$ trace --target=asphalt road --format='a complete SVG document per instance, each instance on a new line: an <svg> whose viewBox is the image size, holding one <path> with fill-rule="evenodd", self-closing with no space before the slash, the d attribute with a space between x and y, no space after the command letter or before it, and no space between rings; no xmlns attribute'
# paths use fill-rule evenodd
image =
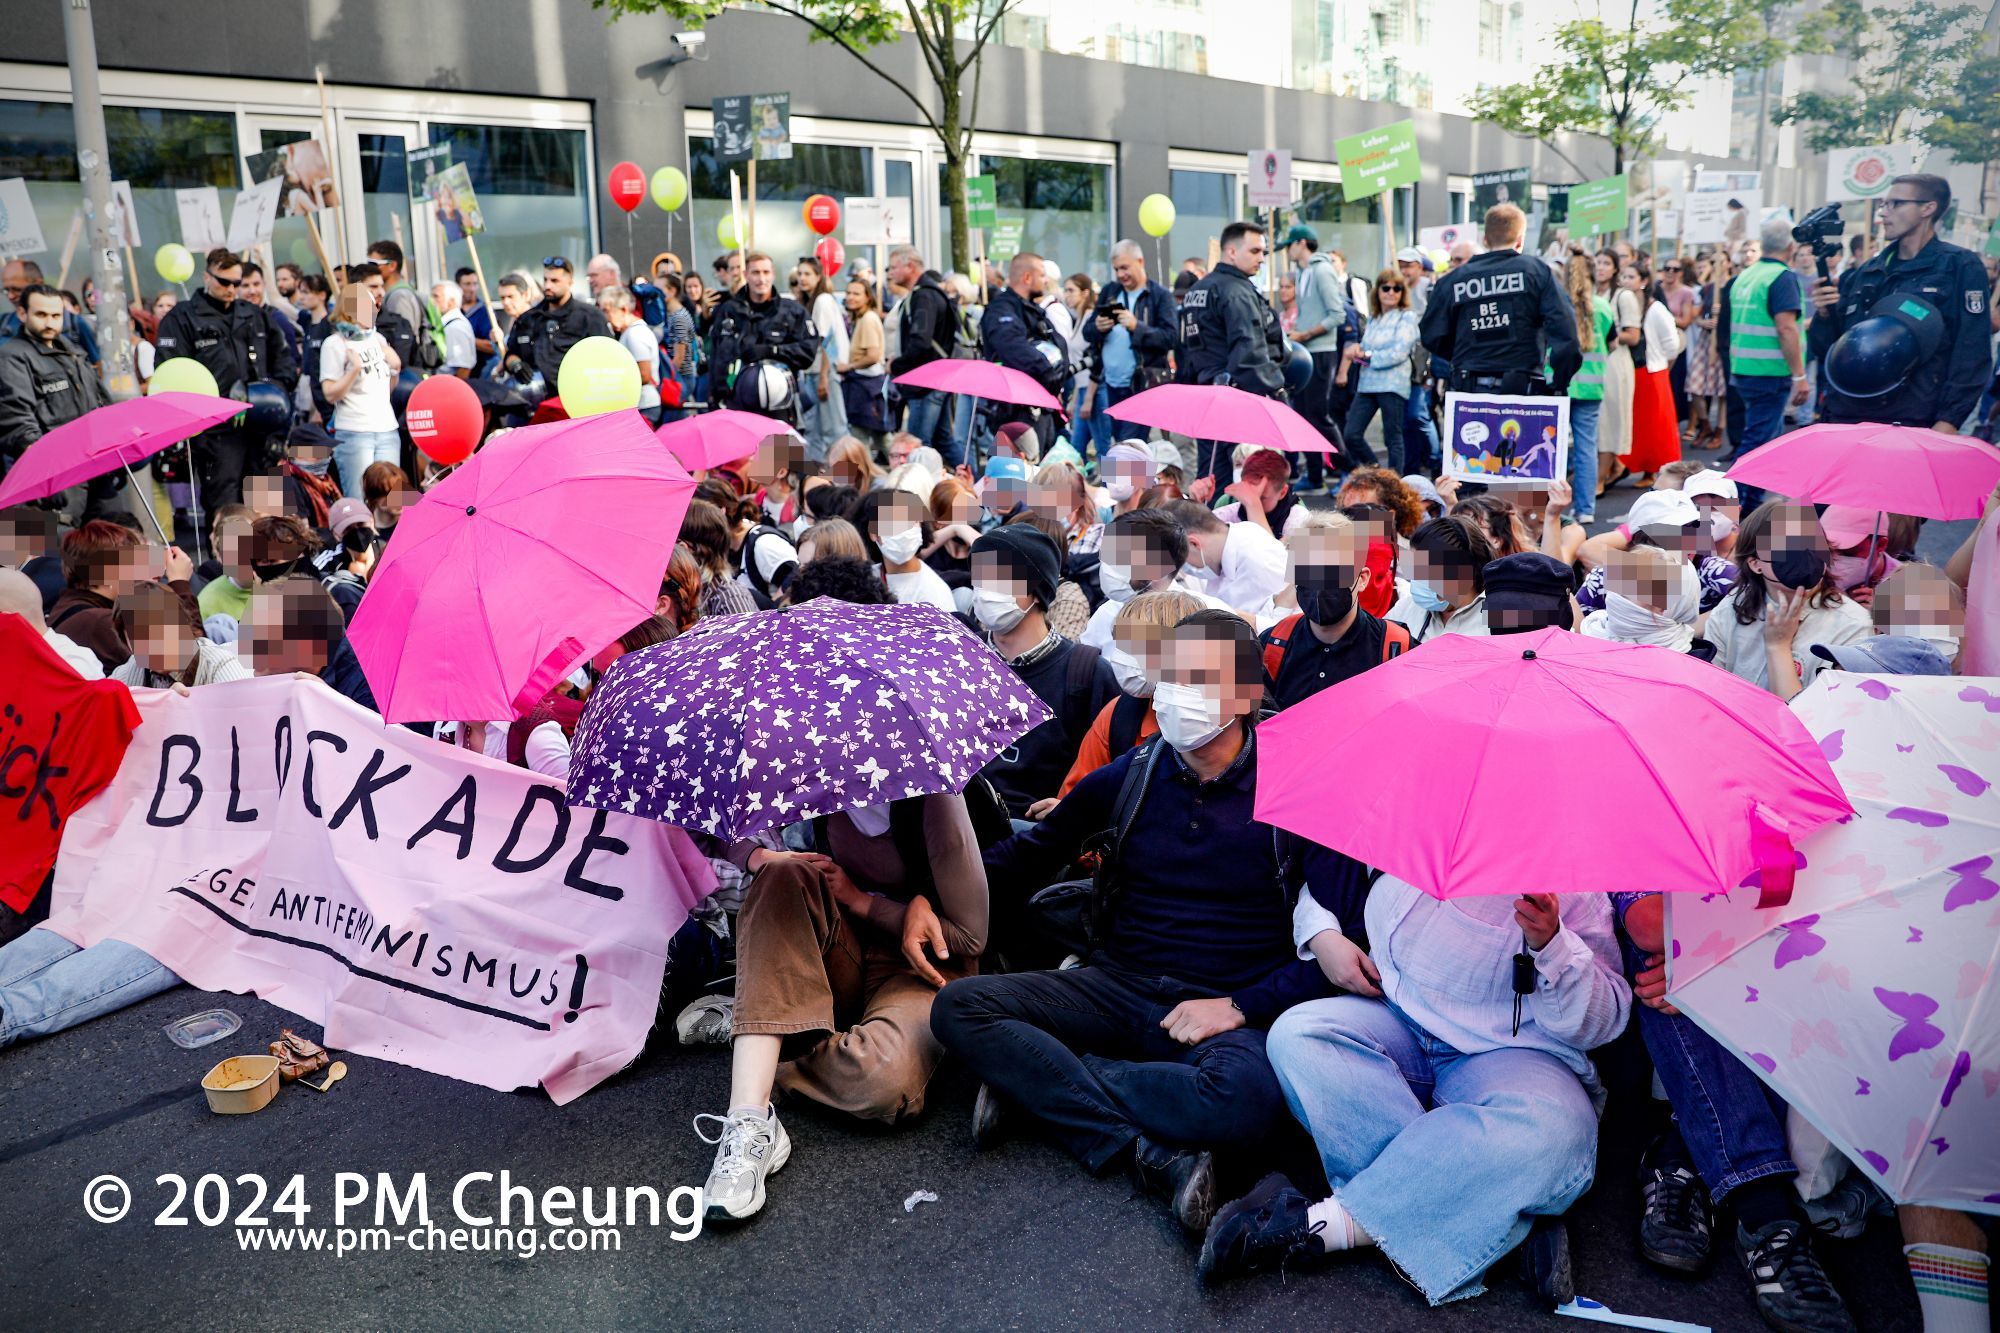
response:
<svg viewBox="0 0 2000 1333"><path fill-rule="evenodd" d="M326 1096L293 1086L249 1118L211 1115L196 1085L223 1055L257 1052L287 1024L315 1038L319 1031L256 999L178 989L69 1033L0 1054L0 1328L258 1328L304 1316L331 1327L853 1328L924 1324L994 1327L1168 1328L1559 1329L1518 1284L1498 1283L1486 1296L1434 1311L1373 1252L1312 1274L1254 1279L1206 1293L1195 1280L1192 1249L1156 1202L1134 1197L1124 1178L1090 1179L1055 1147L1029 1137L980 1155L969 1146L970 1080L947 1063L924 1117L892 1134L856 1126L802 1106L784 1110L796 1151L751 1224L676 1242L671 1224L622 1227L618 1252L516 1254L395 1249L348 1254L245 1251L228 1219L252 1201L251 1174L270 1185L261 1213L279 1227L297 1220L272 1211L290 1177L302 1176L307 1227L332 1227L337 1173L389 1174L399 1191L424 1172L432 1224L453 1229L452 1186L469 1172L506 1173L529 1189L700 1186L712 1152L690 1130L692 1114L724 1109L726 1053L665 1047L566 1108L535 1092L500 1093L381 1061L347 1056L352 1074ZM1659 1275L1637 1258L1635 1163L1645 1134L1630 1099L1619 1097L1606 1120L1596 1187L1570 1212L1578 1291L1623 1311L1729 1329L1760 1329L1742 1272L1727 1253L1700 1281ZM1862 1330L1915 1330L1921 1326L1893 1222L1878 1220L1861 1240L1825 1246L1828 1267ZM237 1036L193 1053L173 1046L159 1030L170 1019L215 1005L234 1010L246 1024ZM86 1185L109 1173L131 1187L131 1212L108 1225L86 1216ZM155 1223L177 1192L156 1177L224 1177L180 1204L181 1227ZM1941 561L1970 526L1931 524L1923 552ZM1599 510L1611 524L1637 492L1621 487ZM468 1207L490 1213L496 1187L476 1183ZM348 1215L350 1228L372 1225L373 1196ZM903 1201L921 1188L939 1196L906 1214Z"/></svg>

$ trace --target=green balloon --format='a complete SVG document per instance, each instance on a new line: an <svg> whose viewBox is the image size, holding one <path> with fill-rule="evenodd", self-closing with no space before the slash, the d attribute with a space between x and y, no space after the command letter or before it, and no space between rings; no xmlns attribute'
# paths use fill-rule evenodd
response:
<svg viewBox="0 0 2000 1333"><path fill-rule="evenodd" d="M172 392L187 392L219 397L218 385L212 373L198 361L188 357L175 357L159 363L148 386L148 393Z"/></svg>
<svg viewBox="0 0 2000 1333"><path fill-rule="evenodd" d="M566 352L558 369L557 388L564 410L571 419L637 407L640 396L641 384L637 362L618 340L601 335L584 338Z"/></svg>
<svg viewBox="0 0 2000 1333"><path fill-rule="evenodd" d="M650 191L653 201L664 211L673 212L683 205L688 195L688 182L686 176L678 168L667 166L659 169L651 176Z"/></svg>
<svg viewBox="0 0 2000 1333"><path fill-rule="evenodd" d="M1148 196L1141 201L1138 214L1141 227L1146 234L1153 237L1163 236L1171 230L1176 218L1176 210L1171 199L1167 195L1155 193Z"/></svg>
<svg viewBox="0 0 2000 1333"><path fill-rule="evenodd" d="M166 243L157 248L154 258L156 270L164 280L177 283L186 281L194 273L195 263L191 252L183 245L176 243Z"/></svg>
<svg viewBox="0 0 2000 1333"><path fill-rule="evenodd" d="M741 248L742 242L734 217L730 214L724 214L719 220L717 226L717 239L724 249L731 250Z"/></svg>

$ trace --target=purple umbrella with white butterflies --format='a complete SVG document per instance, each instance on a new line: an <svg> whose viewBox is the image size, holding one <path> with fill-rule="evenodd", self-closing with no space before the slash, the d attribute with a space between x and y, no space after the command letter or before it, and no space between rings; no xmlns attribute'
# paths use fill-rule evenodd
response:
<svg viewBox="0 0 2000 1333"><path fill-rule="evenodd" d="M594 691L575 739L567 790L570 804L632 813L732 840L774 825L920 795L961 791L985 764L1053 714L996 654L952 617L932 607L913 604L862 606L822 597L801 606L704 620L674 640L620 657Z"/></svg>
<svg viewBox="0 0 2000 1333"><path fill-rule="evenodd" d="M1826 670L1792 704L1832 766L1858 813L1799 842L1793 897L1782 907L1759 909L1756 876L1725 895L1669 895L1671 1002L1736 1053L1897 1202L2000 1214L2000 827L2000 678L1864 676Z"/></svg>

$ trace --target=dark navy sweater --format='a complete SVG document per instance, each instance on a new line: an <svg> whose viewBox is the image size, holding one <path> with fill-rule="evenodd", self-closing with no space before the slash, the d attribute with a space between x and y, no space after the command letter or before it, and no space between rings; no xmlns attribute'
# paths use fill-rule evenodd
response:
<svg viewBox="0 0 2000 1333"><path fill-rule="evenodd" d="M1121 889L1095 962L1143 976L1172 978L1231 996L1252 1027L1266 1027L1293 1004L1335 993L1315 963L1298 960L1292 940L1292 912L1297 886L1282 884L1274 830L1253 818L1256 760L1254 733L1233 765L1204 784L1170 747L1160 753L1147 795L1126 837ZM1085 777L1043 822L992 847L984 855L991 892L1023 899L1061 873L1090 839L1108 828L1135 749ZM1298 873L1317 879L1316 858L1307 858Z"/></svg>

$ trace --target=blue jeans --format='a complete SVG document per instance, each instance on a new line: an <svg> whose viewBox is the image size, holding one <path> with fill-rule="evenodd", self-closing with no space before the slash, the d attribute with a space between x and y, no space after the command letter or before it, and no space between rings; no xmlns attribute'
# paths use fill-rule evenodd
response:
<svg viewBox="0 0 2000 1333"><path fill-rule="evenodd" d="M1399 476L1404 474L1403 424L1405 419L1406 401L1404 396L1385 392L1356 392L1342 433L1349 456L1364 465L1375 465L1376 459L1365 438L1366 427L1377 412L1381 415L1388 468Z"/></svg>
<svg viewBox="0 0 2000 1333"><path fill-rule="evenodd" d="M1571 400L1569 406L1571 437L1569 460L1569 474L1573 492L1572 517L1580 523L1594 519L1594 502L1597 479L1597 446L1602 400Z"/></svg>
<svg viewBox="0 0 2000 1333"><path fill-rule="evenodd" d="M1589 1095L1574 1071L1550 1054L1514 1047L1463 1055L1411 1023L1386 1001L1343 995L1294 1006L1273 1025L1268 1040L1269 1056L1292 1112L1313 1136L1334 1193L1401 1271L1435 1304L1480 1294L1482 1273L1527 1236L1533 1215L1559 1215L1589 1188L1595 1172L1597 1118Z"/></svg>
<svg viewBox="0 0 2000 1333"><path fill-rule="evenodd" d="M1283 1124L1283 1104L1265 1052L1265 1033L1243 1027L1187 1047L1167 1036L1159 1023L1179 1001L1216 994L1190 984L1092 965L1065 970L986 975L955 980L938 993L931 1010L932 1033L984 1081L1041 1119L1070 1152L1094 1172L1114 1166L1141 1133L1165 1146L1266 1146Z"/></svg>
<svg viewBox="0 0 2000 1333"><path fill-rule="evenodd" d="M954 395L935 390L917 391L904 390L905 398L904 430L918 439L920 445L937 445L938 425Z"/></svg>
<svg viewBox="0 0 2000 1333"><path fill-rule="evenodd" d="M179 977L141 950L119 941L107 939L81 949L53 931L38 926L0 948L0 1049L24 1038L50 1035L129 1006L181 983Z"/></svg>
<svg viewBox="0 0 2000 1333"><path fill-rule="evenodd" d="M1104 429L1117 441L1137 441L1143 444L1148 436L1149 428L1134 423L1121 421L1106 416ZM1136 391L1130 384L1122 386L1106 385L1103 406L1114 406L1133 396Z"/></svg>
<svg viewBox="0 0 2000 1333"><path fill-rule="evenodd" d="M1741 399L1743 428L1741 439L1729 461L1733 464L1782 433L1784 413L1791 390L1790 377L1781 375L1759 376L1732 375L1729 383ZM1743 512L1747 514L1764 500L1765 494L1760 489L1739 484Z"/></svg>
<svg viewBox="0 0 2000 1333"><path fill-rule="evenodd" d="M339 472L343 496L358 499L364 498L363 476L367 468L377 462L400 463L401 444L398 432L349 431L336 429L334 459Z"/></svg>
<svg viewBox="0 0 2000 1333"><path fill-rule="evenodd" d="M847 430L843 399L836 390L823 399L818 395L817 376L808 371L800 376L800 399L802 432L806 442L806 456L811 461L824 462L831 445Z"/></svg>
<svg viewBox="0 0 2000 1333"><path fill-rule="evenodd" d="M1429 469L1434 461L1441 461L1436 425L1430 413L1429 385L1416 385L1407 398L1404 419L1404 468L1411 472L1423 472ZM1384 422L1385 434L1390 423Z"/></svg>
<svg viewBox="0 0 2000 1333"><path fill-rule="evenodd" d="M1081 457L1089 458L1090 444L1094 444L1099 458L1110 448L1113 440L1113 421L1105 414L1110 402L1108 386L1100 383L1094 386L1091 403L1091 414L1087 419L1079 414L1073 418L1070 436L1072 445Z"/></svg>

